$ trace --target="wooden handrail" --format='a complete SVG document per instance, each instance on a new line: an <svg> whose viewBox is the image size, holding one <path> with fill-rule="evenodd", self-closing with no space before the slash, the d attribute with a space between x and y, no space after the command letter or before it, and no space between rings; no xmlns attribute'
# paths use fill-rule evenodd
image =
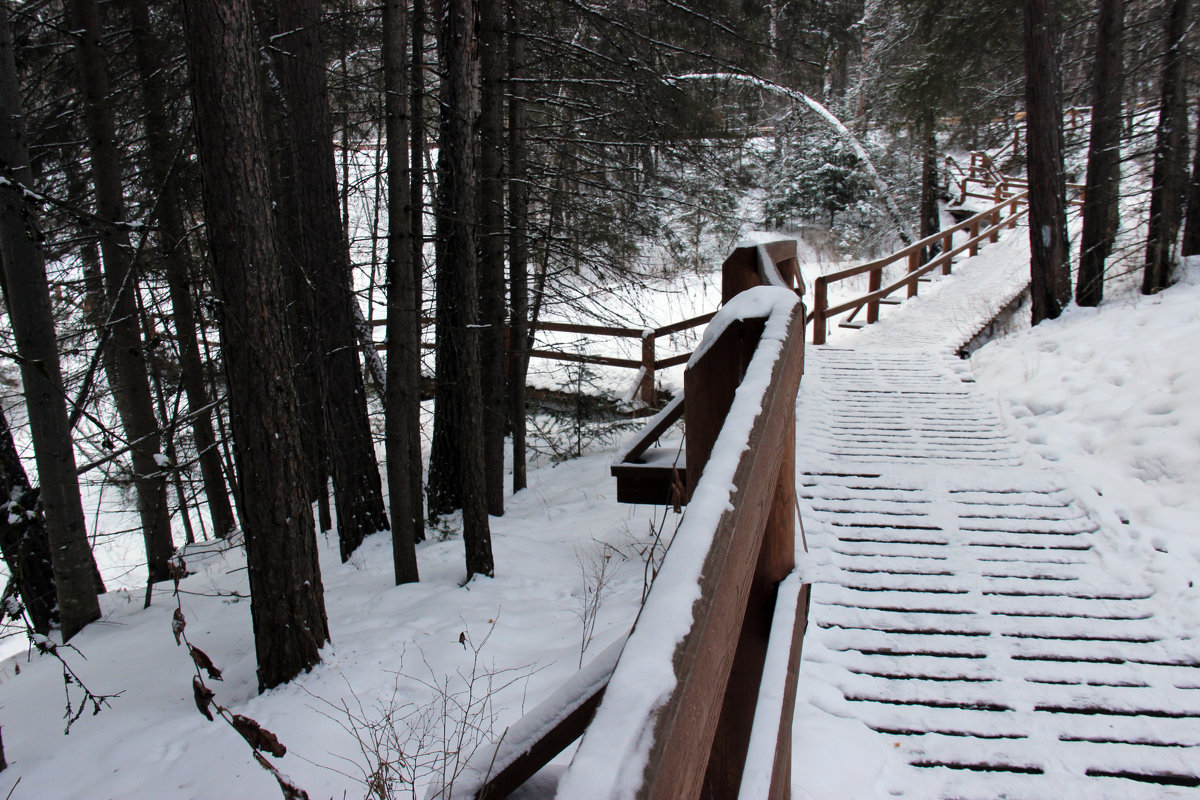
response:
<svg viewBox="0 0 1200 800"><path fill-rule="evenodd" d="M919 278L940 267L944 274L949 274L953 257L967 250L972 257L977 253L979 244L985 240L996 241L1002 227L1012 227L1024 212L1020 207L1027 202L1028 189L998 201L992 206L949 228L943 229L898 251L864 264L814 278L814 300L810 320L813 324L813 344L824 344L827 336L827 323L832 316L853 309L856 313L865 305L868 309L867 324L878 321L879 302L903 287L908 287L908 297L916 296ZM864 274L870 274L869 292L831 308L828 299L828 285ZM882 270L902 260L907 259L908 267L906 275L887 286L882 286ZM938 244L944 251L923 265L918 262L923 249ZM952 249L945 248L952 240L953 234L965 230L969 235L968 241ZM972 159L972 171L976 167Z"/></svg>
<svg viewBox="0 0 1200 800"><path fill-rule="evenodd" d="M675 540L668 553L593 720L563 780L564 793L585 782L592 797L613 797L615 786L591 783L598 771L641 782L635 796L646 798L694 798L707 786L712 797L736 797L748 745L766 645L765 637L749 632L774 611L775 586L792 571L794 548L794 403L803 367L803 306L783 307L781 291L766 318L747 317L724 326L690 365L685 382L688 477L691 501ZM680 593L689 598L690 614L677 607ZM790 781L784 776L771 783L786 791ZM785 773L791 766L784 758L777 768ZM755 377L739 387L741 374Z"/></svg>
<svg viewBox="0 0 1200 800"><path fill-rule="evenodd" d="M784 290L775 263L781 249L755 245L741 249L774 262L754 272L765 285L737 295L712 321L685 374L685 392L657 414L617 458L645 474L673 473L676 487L687 481L679 503L691 501L628 639L613 645L503 735L498 745L479 749L453 787L453 797L503 798L580 734L584 734L559 793L598 798L623 797L631 782L640 784L631 791L640 798L737 797L752 737L762 751L752 770L769 772L759 797L783 800L790 793L790 725L795 705L795 679L807 616L807 589L796 574L795 400L803 369L805 312L795 293ZM688 463L683 475L672 464L661 469L651 462L650 445L683 414L687 447L672 449ZM748 276L746 253L735 251L724 268L736 272L730 287Z"/></svg>

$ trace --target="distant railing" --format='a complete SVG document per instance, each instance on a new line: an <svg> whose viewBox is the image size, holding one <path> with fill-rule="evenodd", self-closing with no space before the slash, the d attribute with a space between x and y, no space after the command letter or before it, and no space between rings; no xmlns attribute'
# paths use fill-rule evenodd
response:
<svg viewBox="0 0 1200 800"><path fill-rule="evenodd" d="M687 365L684 394L661 412L613 467L620 486L657 473L674 474L674 503L689 504L628 639L611 647L505 733L498 745L479 750L453 785L453 797L496 798L507 796L582 733L583 737L560 785L560 793L588 798L788 798L790 791L791 726L802 640L807 618L808 589L796 574L795 401L803 369L805 313L794 291L782 290L795 280L795 240L777 240L738 249L724 264L723 292L731 292ZM619 467L639 461L647 451L646 438L657 439L681 411L685 424L684 471L671 463L645 464L641 473L620 473Z"/></svg>
<svg viewBox="0 0 1200 800"><path fill-rule="evenodd" d="M657 343L661 338L699 327L709 322L717 312L712 312L656 328L635 328L550 322L538 322L533 327L535 332L559 332L591 337L633 338L641 340L641 359L633 359L583 353L577 353L534 347L527 352L530 358L597 365L638 370L633 396L645 407L653 408L658 405L655 383L657 371L687 363L690 353L677 354L663 358L657 358ZM377 319L370 322L371 327L386 326L386 319ZM376 350L385 350L387 344L380 342L375 344ZM424 319L423 328L433 325L433 319ZM433 344L423 344L424 349L433 349Z"/></svg>
<svg viewBox="0 0 1200 800"><path fill-rule="evenodd" d="M885 257L854 267L817 277L813 281L813 307L810 317L813 327L813 344L825 344L828 320L841 313L852 311L848 326L857 327L878 322L880 304L888 302L892 294L907 286L907 298L918 295L918 282L925 275L940 267L943 274L950 274L954 257L964 252L974 257L983 241L997 242L1001 229L1015 227L1017 220L1027 212L1028 189L1001 199L1004 188L997 185L995 205L951 227L942 230ZM863 274L869 274L867 293L832 306L828 303L829 286ZM908 269L904 276L886 286L882 286L884 267L904 261ZM922 252L933 246L940 246L941 253L922 264ZM960 231L967 231L968 240L954 247L953 236ZM853 319L865 307L867 313L865 323L853 324Z"/></svg>

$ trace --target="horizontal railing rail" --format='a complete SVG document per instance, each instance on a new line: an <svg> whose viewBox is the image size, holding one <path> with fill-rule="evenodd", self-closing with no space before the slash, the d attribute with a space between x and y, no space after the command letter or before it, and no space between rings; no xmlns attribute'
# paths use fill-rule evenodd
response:
<svg viewBox="0 0 1200 800"><path fill-rule="evenodd" d="M953 258L965 252L972 256L977 255L980 243L998 241L1000 229L1015 226L1019 218L1026 213L1028 190L1015 194L955 225L940 231L891 254L864 264L816 277L813 281L813 308L809 318L813 326L813 344L824 344L826 340L828 319L850 310L856 315L863 307L867 309L866 325L878 322L880 304L900 289L907 287L907 297L917 296L920 278L938 268L950 275ZM831 306L829 300L829 286L864 274L869 276L867 293ZM881 285L884 268L902 261L907 265L906 275L886 286ZM937 256L922 263L922 253L932 246L939 246L941 251ZM968 240L954 247L953 235L961 231L967 232Z"/></svg>

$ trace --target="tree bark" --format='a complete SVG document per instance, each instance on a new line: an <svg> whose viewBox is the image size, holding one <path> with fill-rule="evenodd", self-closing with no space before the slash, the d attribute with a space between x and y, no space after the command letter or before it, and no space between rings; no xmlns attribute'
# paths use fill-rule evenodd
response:
<svg viewBox="0 0 1200 800"><path fill-rule="evenodd" d="M160 228L159 239L172 305L172 317L179 354L181 379L189 407L194 410L204 409L211 402L204 382L203 365L196 336L196 319L191 290L191 261L183 218L177 153L180 149L171 139L172 124L166 119L167 95L162 78L168 64L163 44L153 33L146 4L138 0L126 0L125 5L129 13L143 100L149 173L148 189L151 197L158 192L155 208ZM210 412L201 412L192 419L191 426L211 520L217 537L223 538L235 529L236 524L222 470Z"/></svg>
<svg viewBox="0 0 1200 800"><path fill-rule="evenodd" d="M1125 0L1100 0L1098 12L1093 85L1093 99L1079 264L1075 296L1077 305L1097 307L1103 299L1105 261L1111 253L1119 219L1120 155L1121 116L1124 80L1123 49Z"/></svg>
<svg viewBox="0 0 1200 800"><path fill-rule="evenodd" d="M320 4L314 0L276 0L276 17L263 19L286 108L295 172L293 187L296 193L304 273L315 296L315 316L319 331L320 367L323 371L326 438L333 481L341 559L346 561L368 534L389 529L368 417L363 376L359 367L352 304L358 302L353 293L348 243L341 222L330 106L324 75L325 63L320 33Z"/></svg>
<svg viewBox="0 0 1200 800"><path fill-rule="evenodd" d="M484 460L487 506L490 514L500 516L504 514L504 480L505 384L504 367L505 345L504 204L504 150L503 143L505 50L504 45L504 3L500 0L480 2L479 39L480 104L479 133L479 201L480 353L483 417L480 430L484 440Z"/></svg>
<svg viewBox="0 0 1200 800"><path fill-rule="evenodd" d="M418 353L422 350L424 319L424 208L424 178L426 147L426 127L424 113L425 83L425 37L426 17L424 0L412 0L411 33L411 59L409 107L410 135L410 194L412 266L417 299ZM422 464L421 440L413 438L410 442L409 464ZM413 476L413 496L420 498L424 491L423 474L418 470ZM416 542L425 541L424 519L413 522L413 534ZM418 382L420 377L421 364L418 358Z"/></svg>
<svg viewBox="0 0 1200 800"><path fill-rule="evenodd" d="M938 202L938 154L936 134L936 121L930 113L923 123L921 132L922 172L920 203L920 217L918 239L925 239L940 230L940 214ZM936 257L941 251L940 241L922 249L921 264L926 263Z"/></svg>
<svg viewBox="0 0 1200 800"><path fill-rule="evenodd" d="M5 415L0 409L0 489L7 500L0 508L0 552L9 571L10 588L6 588L5 595L15 589L20 597L34 631L46 635L58 620L56 597L57 593L44 514L38 491L31 486L17 450Z"/></svg>
<svg viewBox="0 0 1200 800"><path fill-rule="evenodd" d="M519 0L508 0L509 26L508 55L510 83L509 102L508 180L509 224L510 323L508 366L508 420L512 444L512 489L514 493L527 487L525 386L528 363L529 300L528 295L528 212L529 196L526 160L527 115L524 96L525 43L520 23L522 8Z"/></svg>
<svg viewBox="0 0 1200 800"><path fill-rule="evenodd" d="M388 207L387 273L387 376L384 389L385 439L391 518L393 522L393 551L395 582L399 584L420 580L415 545L423 526L420 443L420 274L413 261L412 228L414 212L410 191L408 74L406 28L407 0L385 0L383 8L383 45Z"/></svg>
<svg viewBox="0 0 1200 800"><path fill-rule="evenodd" d="M1060 11L1057 0L1025 0L1025 36L1028 173L1029 180L1032 324L1057 317L1070 298L1070 281L1066 240L1066 209L1063 146L1060 56L1061 42Z"/></svg>
<svg viewBox="0 0 1200 800"><path fill-rule="evenodd" d="M329 499L329 456L323 399L326 394L326 370L322 369L320 327L315 323L317 302L306 266L305 244L302 234L305 224L301 214L296 183L302 178L293 144L286 100L282 94L281 80L271 59L262 59L260 64L265 84L269 89L264 95L264 108L270 152L270 181L273 193L276 250L283 266L289 340L295 363L295 382L299 398L300 423L306 491L310 500L318 503L319 531L333 531ZM251 0L261 37L280 29L274 4L268 0ZM270 42L263 41L260 46L269 52Z"/></svg>
<svg viewBox="0 0 1200 800"><path fill-rule="evenodd" d="M476 61L475 12L473 0L447 0L440 37L443 72L437 198L438 254L437 271L438 305L437 393L435 409L434 454L430 457L430 512L445 511L456 494L462 507L467 576L494 574L486 503L483 442L479 433L483 413L480 378L478 323L479 280L473 222L478 209L474 195L476 176L471 140L477 107L472 78Z"/></svg>
<svg viewBox="0 0 1200 800"><path fill-rule="evenodd" d="M1163 63L1160 112L1152 177L1146 261L1141 289L1143 294L1157 293L1174 283L1175 243L1181 221L1187 162L1186 43L1188 0L1170 0L1165 29L1166 50Z"/></svg>
<svg viewBox="0 0 1200 800"><path fill-rule="evenodd" d="M183 5L194 112L216 294L222 305L221 332L230 399L229 404L241 486L247 501L242 506L260 692L288 680L320 661L319 650L329 639L311 507L304 488L297 405L281 284L282 274L272 230L271 195L265 163L265 139L251 13L245 0L185 0Z"/></svg>
<svg viewBox="0 0 1200 800"><path fill-rule="evenodd" d="M58 614L64 641L101 615L96 593L103 590L87 539L43 256L40 246L41 237L34 210L25 204L20 185L29 186L32 180L7 7L0 3L0 106L7 112L0 116L0 174L9 179L0 186L0 261L3 267L5 295L18 353L45 518L46 536L53 573L53 596L50 600L24 599L37 628L49 614L40 608L57 598ZM27 568L39 576L28 581L28 591L40 597L46 590L36 562ZM36 560L36 544L31 540L28 552Z"/></svg>
<svg viewBox="0 0 1200 800"><path fill-rule="evenodd" d="M1198 114L1195 140L1196 144L1190 182L1188 186L1185 226L1181 250L1182 255L1187 256L1200 254L1200 114ZM1200 112L1200 102L1197 107Z"/></svg>
<svg viewBox="0 0 1200 800"><path fill-rule="evenodd" d="M97 0L71 0L69 6L70 24L79 36L76 52L77 66L83 91L84 115L96 201L96 212L101 221L99 232L107 302L110 309L112 391L128 440L138 443L130 450L147 557L149 583L169 579L168 562L174 552L164 474L155 457L160 455L160 438L148 381L148 366L138 322L136 297L138 286L125 219L120 157L116 141L106 61L101 45L101 23Z"/></svg>

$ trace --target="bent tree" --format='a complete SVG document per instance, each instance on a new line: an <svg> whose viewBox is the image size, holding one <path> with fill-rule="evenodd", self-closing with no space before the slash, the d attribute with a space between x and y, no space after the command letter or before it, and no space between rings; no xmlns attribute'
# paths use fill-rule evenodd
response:
<svg viewBox="0 0 1200 800"><path fill-rule="evenodd" d="M251 13L246 0L184 0L184 19L207 227L214 270L214 287L223 311L220 326L238 471L245 504L243 517L260 692L288 680L319 661L319 649L329 638L311 509L305 492L295 386L292 377L280 262L275 248L265 154L265 138Z"/></svg>

